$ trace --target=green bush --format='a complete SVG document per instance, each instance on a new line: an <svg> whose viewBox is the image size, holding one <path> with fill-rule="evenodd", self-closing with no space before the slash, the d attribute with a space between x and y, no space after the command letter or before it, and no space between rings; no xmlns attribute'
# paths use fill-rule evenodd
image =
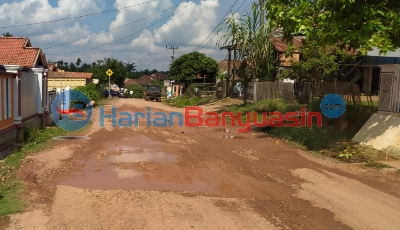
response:
<svg viewBox="0 0 400 230"><path fill-rule="evenodd" d="M133 91L133 97L136 98L143 98L144 89L145 88L139 85L134 84L126 86L127 91Z"/></svg>
<svg viewBox="0 0 400 230"><path fill-rule="evenodd" d="M26 129L24 133L24 138L26 142L31 143L36 143L34 144L42 143L44 141L44 137L42 135L42 130L41 130L37 128L29 128L31 129Z"/></svg>
<svg viewBox="0 0 400 230"><path fill-rule="evenodd" d="M83 86L79 86L73 89L79 91L85 94L90 100L91 101L98 101L100 96L98 91L97 88L96 84L92 83L88 83L87 85Z"/></svg>

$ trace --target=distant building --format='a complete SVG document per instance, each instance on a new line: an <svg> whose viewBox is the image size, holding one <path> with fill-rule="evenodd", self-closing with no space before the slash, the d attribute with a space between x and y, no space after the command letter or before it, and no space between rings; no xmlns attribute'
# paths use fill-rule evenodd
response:
<svg viewBox="0 0 400 230"><path fill-rule="evenodd" d="M68 86L72 88L74 88L78 86L83 86L90 82L91 82L92 73L88 72L67 72L58 68L57 63L51 63L49 64L48 65L49 69L48 78L48 90L53 90L54 88L58 88L63 89Z"/></svg>

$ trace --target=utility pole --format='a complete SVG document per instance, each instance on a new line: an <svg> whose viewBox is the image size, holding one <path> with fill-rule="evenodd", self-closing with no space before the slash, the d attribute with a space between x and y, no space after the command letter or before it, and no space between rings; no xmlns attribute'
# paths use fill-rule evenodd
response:
<svg viewBox="0 0 400 230"><path fill-rule="evenodd" d="M230 92L230 86L231 80L230 82L231 74L231 54L232 50L236 49L236 47L232 45L228 45L230 46L221 47L220 50L228 50L228 68L227 72L226 87L225 92L230 96L231 96L229 90ZM227 95L223 96L224 97Z"/></svg>
<svg viewBox="0 0 400 230"><path fill-rule="evenodd" d="M263 25L264 23L264 17L265 19L264 10L264 0L260 0L260 24Z"/></svg>
<svg viewBox="0 0 400 230"><path fill-rule="evenodd" d="M172 60L172 63L174 61L175 57L174 58L174 53L175 49L178 49L178 47L171 47L173 46L169 47L166 46L167 49L172 49L173 51L173 55L171 56Z"/></svg>

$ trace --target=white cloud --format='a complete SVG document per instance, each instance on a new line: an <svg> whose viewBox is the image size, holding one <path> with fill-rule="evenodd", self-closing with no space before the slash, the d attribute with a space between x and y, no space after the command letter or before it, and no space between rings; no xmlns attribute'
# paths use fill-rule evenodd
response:
<svg viewBox="0 0 400 230"><path fill-rule="evenodd" d="M14 26L18 25L38 23L83 15L91 13L96 13L102 11L97 4L98 3L102 4L103 0L80 0L79 3L71 4L71 0L59 0L58 2L59 6L54 8L49 4L48 0L23 0L18 2L7 3L0 5L0 25L5 25ZM22 27L13 27L14 34L39 33L48 32L55 28L60 28L60 26L65 25L71 21L67 20L48 24L38 24Z"/></svg>
<svg viewBox="0 0 400 230"><path fill-rule="evenodd" d="M53 42L68 42L73 40L77 40L77 37L88 36L90 33L89 27L86 25L80 26L78 22L76 22L74 26L65 28L55 29L54 28L54 33L50 34L45 34L37 37L40 42L46 43ZM80 41L80 45L86 43L86 41Z"/></svg>
<svg viewBox="0 0 400 230"><path fill-rule="evenodd" d="M58 7L52 7L47 0L23 0L18 2L0 4L0 27L9 26L55 20L89 14L97 13L103 10L109 10L111 5L115 8L128 7L118 10L114 18L108 14L103 14L91 17L86 17L50 23L44 23L30 26L3 28L2 33L9 32L15 36L30 37L33 46L44 48L55 47L50 50L45 48L46 57L53 61L62 60L75 63L77 58L81 58L83 62L90 63L106 57L112 57L125 62L135 62L139 69L151 69L168 70L171 59L172 51L164 46L178 46L179 50L175 50L176 59L183 54L191 52L204 41L200 48L205 45L201 52L219 61L226 56L226 52L222 51L216 46L216 42L221 35L210 34L229 8L232 3L224 0L221 7L221 0L202 0L196 5L194 0L188 0L181 3L178 7L134 23L133 22L169 8L173 5L171 0L156 0L150 3L145 3L151 0L75 0L73 5L71 0L58 0ZM164 21L145 29L150 25L174 13L176 13ZM109 29L115 29L98 35L96 34ZM126 7L143 3L138 6ZM74 51L84 51L78 53Z"/></svg>
<svg viewBox="0 0 400 230"><path fill-rule="evenodd" d="M195 6L194 2L186 3L182 3L173 17L165 24L160 28L156 30L154 34L155 40L158 44L171 41L175 45L180 46L198 44L208 36L212 30L217 24L217 12L219 5L218 0L206 0ZM183 8L187 6L184 10Z"/></svg>
<svg viewBox="0 0 400 230"><path fill-rule="evenodd" d="M157 0L153 2L144 4L141 3L149 2L151 0L117 0L113 7L118 8L134 5L140 4L142 5L135 6L119 10L115 20L110 23L109 30L123 26L123 29L119 29L111 31L114 37L120 38L139 30L145 28L151 24L151 22L156 20L160 18L162 14L161 13L153 16L150 16L157 13L172 6L171 0Z"/></svg>

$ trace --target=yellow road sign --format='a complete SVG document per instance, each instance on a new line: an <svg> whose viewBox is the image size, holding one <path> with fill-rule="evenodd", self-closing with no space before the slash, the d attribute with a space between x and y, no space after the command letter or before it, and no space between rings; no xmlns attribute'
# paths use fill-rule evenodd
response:
<svg viewBox="0 0 400 230"><path fill-rule="evenodd" d="M114 72L110 69L109 68L106 72L106 73L110 78L111 76L113 73Z"/></svg>

